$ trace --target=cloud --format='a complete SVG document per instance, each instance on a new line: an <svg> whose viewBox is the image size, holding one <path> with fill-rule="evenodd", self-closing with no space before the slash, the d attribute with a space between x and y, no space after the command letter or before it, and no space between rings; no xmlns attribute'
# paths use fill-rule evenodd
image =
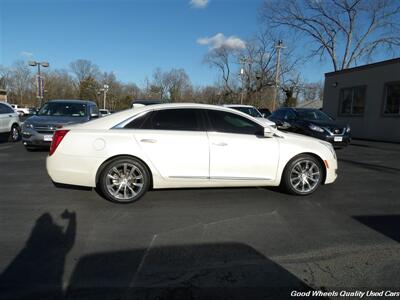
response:
<svg viewBox="0 0 400 300"><path fill-rule="evenodd" d="M244 49L246 45L244 41L239 38L235 36L231 36L227 37L223 34L219 33L212 37L200 38L197 41L198 44L203 45L208 45L210 50L218 49L223 47L226 48L235 50L239 50Z"/></svg>
<svg viewBox="0 0 400 300"><path fill-rule="evenodd" d="M191 6L195 8L205 8L208 4L209 0L191 0L190 3Z"/></svg>
<svg viewBox="0 0 400 300"><path fill-rule="evenodd" d="M27 58L29 58L33 57L33 53L26 51L22 51L21 50L20 55L25 57Z"/></svg>

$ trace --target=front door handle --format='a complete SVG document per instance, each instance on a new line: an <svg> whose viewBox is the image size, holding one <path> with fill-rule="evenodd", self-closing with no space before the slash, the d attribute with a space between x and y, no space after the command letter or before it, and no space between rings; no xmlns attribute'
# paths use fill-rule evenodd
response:
<svg viewBox="0 0 400 300"><path fill-rule="evenodd" d="M227 146L228 144L224 142L220 142L218 143L213 143L213 145L218 146Z"/></svg>
<svg viewBox="0 0 400 300"><path fill-rule="evenodd" d="M141 142L146 143L155 143L158 141L154 139L142 139Z"/></svg>

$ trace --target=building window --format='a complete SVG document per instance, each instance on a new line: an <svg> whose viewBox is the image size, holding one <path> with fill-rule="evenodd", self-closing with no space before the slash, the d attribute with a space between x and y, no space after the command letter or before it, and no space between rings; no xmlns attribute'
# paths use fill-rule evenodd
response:
<svg viewBox="0 0 400 300"><path fill-rule="evenodd" d="M394 83L386 84L385 88L384 107L383 113L386 115L400 115L400 82L396 82L398 83Z"/></svg>
<svg viewBox="0 0 400 300"><path fill-rule="evenodd" d="M366 88L364 85L359 87L355 87L345 88L341 89L340 94L340 114L345 115L363 115L365 107Z"/></svg>

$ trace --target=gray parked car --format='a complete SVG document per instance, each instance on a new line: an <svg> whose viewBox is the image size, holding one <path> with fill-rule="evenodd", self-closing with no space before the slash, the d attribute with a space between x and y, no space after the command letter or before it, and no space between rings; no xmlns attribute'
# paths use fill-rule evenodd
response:
<svg viewBox="0 0 400 300"><path fill-rule="evenodd" d="M67 125L86 122L94 118L99 118L99 110L95 102L91 101L75 100L51 100L42 106L40 110L33 116L25 120L25 121L22 127L22 140L25 147L29 150L41 147L49 147L51 143L54 131Z"/></svg>

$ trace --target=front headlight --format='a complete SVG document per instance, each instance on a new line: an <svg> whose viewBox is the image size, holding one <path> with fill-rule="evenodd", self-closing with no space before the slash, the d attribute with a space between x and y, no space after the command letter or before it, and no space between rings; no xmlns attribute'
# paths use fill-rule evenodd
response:
<svg viewBox="0 0 400 300"><path fill-rule="evenodd" d="M337 159L335 150L334 149L334 148L331 143L323 141L318 141L322 144L329 149L335 159Z"/></svg>
<svg viewBox="0 0 400 300"><path fill-rule="evenodd" d="M310 124L308 127L312 130L314 131L321 132L321 133L325 131L320 127L313 124Z"/></svg>
<svg viewBox="0 0 400 300"><path fill-rule="evenodd" d="M23 128L28 129L33 129L34 127L32 123L30 123L24 122L23 127Z"/></svg>

